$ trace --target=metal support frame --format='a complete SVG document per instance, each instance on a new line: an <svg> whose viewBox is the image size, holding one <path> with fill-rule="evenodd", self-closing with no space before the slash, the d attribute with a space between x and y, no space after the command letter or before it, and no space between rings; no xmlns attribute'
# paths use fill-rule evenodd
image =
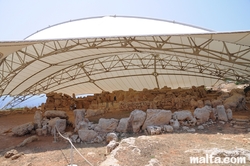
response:
<svg viewBox="0 0 250 166"><path fill-rule="evenodd" d="M158 75L166 75L166 71L161 73L159 69L167 71L167 75L177 75L176 71L184 71L184 75L188 76L194 74L199 77L210 78L220 80L227 78L234 80L248 80L250 76L250 71L249 67L250 61L249 57L250 47L234 44L238 51L230 51L229 47L230 43L208 39L189 36L148 36L144 37L127 37L105 38L83 39L74 39L36 42L13 53L1 60L0 65L0 96L7 95L17 95L14 100L6 106L11 106L18 101L23 101L27 99L26 95L46 93L52 91L59 91L70 86L79 84L90 83L94 84L101 91L106 89L98 85L98 82L107 79L111 79L123 77L140 76L144 76L144 74L123 75L116 75L106 78L97 76L109 72L116 72L122 70L137 70L152 69L154 73L150 74L155 78L157 88L161 88L158 81ZM38 62L44 64L44 68L38 71L34 72L28 77L24 79L12 88L9 87L10 83L30 65ZM65 66L60 69L47 74L44 78L40 78L22 90L16 91L19 87L24 85L29 79L54 66ZM49 61L48 57L62 56L60 55L68 56L68 60L59 60L55 63ZM213 48L214 45L220 45L221 51ZM73 80L82 80L77 83L68 83ZM75 56L79 54L83 54L83 56ZM244 67L243 71L241 67Z"/></svg>
<svg viewBox="0 0 250 166"><path fill-rule="evenodd" d="M31 95L27 96L15 96L14 98L1 108L1 109L6 110L4 109L12 108L16 106L26 100L34 96L35 95Z"/></svg>

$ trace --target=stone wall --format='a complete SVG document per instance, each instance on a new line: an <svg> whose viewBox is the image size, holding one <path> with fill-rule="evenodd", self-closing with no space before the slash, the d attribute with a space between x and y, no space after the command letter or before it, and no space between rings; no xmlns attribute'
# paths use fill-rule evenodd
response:
<svg viewBox="0 0 250 166"><path fill-rule="evenodd" d="M189 89L182 89L180 88L176 89L172 89L168 87L164 87L161 89L151 89L153 90L144 89L141 91L136 91L132 89L125 91L120 90L118 91L114 91L111 93L107 92L103 92L100 94L96 94L93 96L91 96L92 101L89 100L89 105L83 108L88 109L99 109L107 111L132 111L138 109L146 111L148 109L166 109L177 110L186 108L190 108L190 102L192 99L196 101L203 99L209 98L205 89L203 85L199 87L193 87ZM87 98L82 100L88 100L89 97L85 97Z"/></svg>
<svg viewBox="0 0 250 166"><path fill-rule="evenodd" d="M74 109L76 106L76 100L74 95L71 97L70 95L59 93L55 93L54 92L46 94L47 99L45 104L42 104L42 110L61 110L66 111L72 109Z"/></svg>
<svg viewBox="0 0 250 166"><path fill-rule="evenodd" d="M234 90L230 93L225 92L217 91L206 90L204 86L196 87L194 86L189 89L184 89L180 88L176 89L172 89L168 87L164 87L160 89L143 89L142 91L138 91L131 89L127 91L120 90L111 92L107 92L103 91L102 93L91 96L76 98L73 93L72 97L66 94L56 93L51 93L47 94L47 101L42 107L43 110L65 110L81 109L83 108L87 110L87 113L92 116L108 112L119 111L132 111L138 109L145 111L148 109L162 109L176 111L184 109L193 111L196 108L202 108L205 104L212 103L218 100L221 104L228 98L234 95L233 94L237 93L241 94L244 91L240 89ZM235 108L230 108L233 110Z"/></svg>

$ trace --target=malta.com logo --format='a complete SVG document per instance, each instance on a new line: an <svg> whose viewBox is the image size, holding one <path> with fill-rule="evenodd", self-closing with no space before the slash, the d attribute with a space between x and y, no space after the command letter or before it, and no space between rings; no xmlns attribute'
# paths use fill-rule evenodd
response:
<svg viewBox="0 0 250 166"><path fill-rule="evenodd" d="M193 164L245 164L246 162L246 157L222 157L224 158L220 157L216 157L212 155L206 154L205 156L201 157L190 157L190 163Z"/></svg>

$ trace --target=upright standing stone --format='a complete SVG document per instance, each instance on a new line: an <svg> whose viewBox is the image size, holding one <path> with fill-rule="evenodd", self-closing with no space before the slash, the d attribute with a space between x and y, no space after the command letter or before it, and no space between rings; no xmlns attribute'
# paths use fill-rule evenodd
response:
<svg viewBox="0 0 250 166"><path fill-rule="evenodd" d="M210 112L211 114L212 109L211 107L206 105L207 106L205 106L201 108L196 108L194 112L194 116L197 120L197 124L202 124L208 121L210 117Z"/></svg>
<svg viewBox="0 0 250 166"><path fill-rule="evenodd" d="M64 133L66 128L66 119L58 119L56 122L56 126L60 133Z"/></svg>
<svg viewBox="0 0 250 166"><path fill-rule="evenodd" d="M180 124L177 119L171 119L170 122L171 127L172 126L174 130L178 130L180 128Z"/></svg>
<svg viewBox="0 0 250 166"><path fill-rule="evenodd" d="M36 111L34 117L34 124L36 128L40 129L42 126L42 115L41 111Z"/></svg>
<svg viewBox="0 0 250 166"><path fill-rule="evenodd" d="M218 120L226 121L227 123L228 119L225 109L223 105L218 105L216 109L217 109L218 116Z"/></svg>
<svg viewBox="0 0 250 166"><path fill-rule="evenodd" d="M84 120L85 114L85 109L76 109L72 112L74 112L75 124L75 126L78 125L79 122Z"/></svg>
<svg viewBox="0 0 250 166"><path fill-rule="evenodd" d="M119 123L116 129L116 131L120 133L124 133L127 132L128 122L129 118L124 118L120 119Z"/></svg>
<svg viewBox="0 0 250 166"><path fill-rule="evenodd" d="M140 131L140 129L144 122L146 118L146 113L140 110L135 110L131 112L128 122L128 127L127 131L130 132L136 133Z"/></svg>
<svg viewBox="0 0 250 166"><path fill-rule="evenodd" d="M232 120L233 118L233 114L231 109L227 109L226 112L228 119L228 120Z"/></svg>

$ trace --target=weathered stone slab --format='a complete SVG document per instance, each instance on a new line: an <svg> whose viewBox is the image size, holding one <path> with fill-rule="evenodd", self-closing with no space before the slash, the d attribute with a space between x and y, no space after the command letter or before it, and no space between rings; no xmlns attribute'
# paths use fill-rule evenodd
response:
<svg viewBox="0 0 250 166"><path fill-rule="evenodd" d="M75 130L74 131L76 132L81 129L87 130L88 128L88 122L87 122L83 120L84 121L77 122L79 123L75 126Z"/></svg>
<svg viewBox="0 0 250 166"><path fill-rule="evenodd" d="M98 124L95 128L95 130L101 132L111 132L115 131L115 128L116 130L118 124L118 120L113 118L109 119L102 118L100 119L99 120Z"/></svg>
<svg viewBox="0 0 250 166"><path fill-rule="evenodd" d="M201 108L196 108L194 112L194 116L197 120L197 124L202 124L208 121L210 117L210 112L211 114L212 108L209 106L205 106Z"/></svg>
<svg viewBox="0 0 250 166"><path fill-rule="evenodd" d="M98 136L98 133L93 130L78 130L78 134L80 139L84 142L92 142L90 141L94 140L94 138Z"/></svg>
<svg viewBox="0 0 250 166"><path fill-rule="evenodd" d="M58 132L64 133L66 128L67 123L66 120L67 119L61 119L57 117L57 118L52 119L48 121L48 127L47 125L48 131L49 133L53 135L53 133L54 135L56 131L57 132L55 127L58 127L56 128L60 131Z"/></svg>
<svg viewBox="0 0 250 166"><path fill-rule="evenodd" d="M12 131L14 134L14 135L18 136L22 136L31 132L34 128L34 124L32 122L28 122L30 123L27 123L17 126L12 129Z"/></svg>
<svg viewBox="0 0 250 166"><path fill-rule="evenodd" d="M193 115L192 115L191 111L187 110L184 110L180 111L175 111L173 114L173 118L179 120L177 121L192 120L193 119Z"/></svg>
<svg viewBox="0 0 250 166"><path fill-rule="evenodd" d="M65 111L51 110L49 110L45 112L44 115L45 117L49 119L53 118L58 117L62 119L68 119L68 117Z"/></svg>
<svg viewBox="0 0 250 166"><path fill-rule="evenodd" d="M172 112L169 110L153 109L148 109L146 113L147 114L146 119L142 127L143 130L146 129L147 126L153 126L151 125L157 126L169 124L170 120L172 117Z"/></svg>

